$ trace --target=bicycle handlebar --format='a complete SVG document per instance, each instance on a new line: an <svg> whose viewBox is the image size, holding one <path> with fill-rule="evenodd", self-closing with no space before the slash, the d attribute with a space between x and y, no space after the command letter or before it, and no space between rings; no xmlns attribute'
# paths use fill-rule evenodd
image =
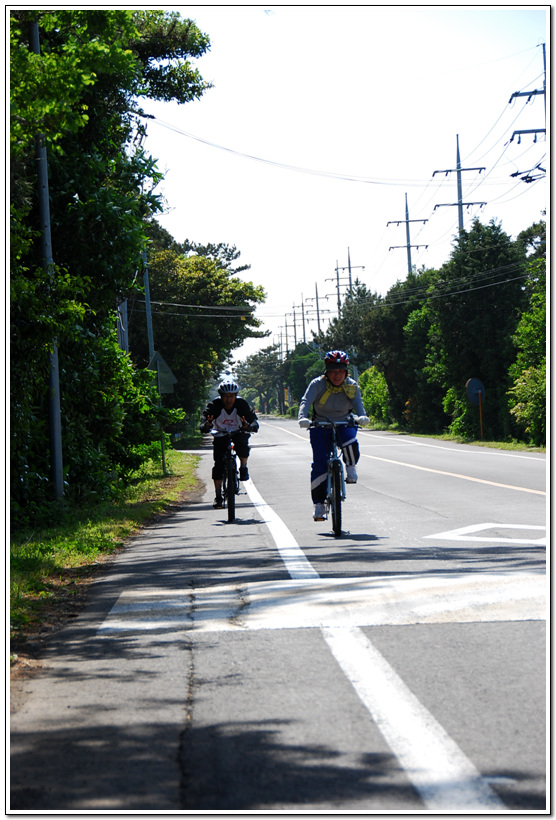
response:
<svg viewBox="0 0 556 820"><path fill-rule="evenodd" d="M331 427L346 426L353 427L357 426L358 421L360 417L353 414L351 416L347 421L334 421L328 418L326 421L312 420L310 427L333 428Z"/></svg>

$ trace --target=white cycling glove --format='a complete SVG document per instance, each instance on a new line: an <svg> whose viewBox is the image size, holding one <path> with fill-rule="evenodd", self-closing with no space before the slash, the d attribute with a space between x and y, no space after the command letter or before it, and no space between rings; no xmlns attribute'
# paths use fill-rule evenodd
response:
<svg viewBox="0 0 556 820"><path fill-rule="evenodd" d="M299 426L304 429L308 429L311 425L311 421L309 419L305 418L301 418L300 420L299 418Z"/></svg>
<svg viewBox="0 0 556 820"><path fill-rule="evenodd" d="M364 416L359 416L357 419L357 424L359 425L363 425L368 424L370 420L368 416L362 415Z"/></svg>

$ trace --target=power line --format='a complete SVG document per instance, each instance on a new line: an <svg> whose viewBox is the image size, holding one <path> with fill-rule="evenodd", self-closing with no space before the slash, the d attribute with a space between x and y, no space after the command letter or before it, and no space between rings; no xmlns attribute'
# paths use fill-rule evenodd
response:
<svg viewBox="0 0 556 820"><path fill-rule="evenodd" d="M175 303L151 300L151 304L155 304L163 306L183 307L204 310L223 310L236 311L242 314L248 312L253 312L254 308L250 306L243 307L239 306L213 305L207 306L182 303ZM142 299L136 299L137 302L146 302Z"/></svg>
<svg viewBox="0 0 556 820"><path fill-rule="evenodd" d="M156 117L151 118L160 125L188 138L217 149L222 150L240 157L265 164L296 172L328 178L374 185L393 186L403 185L412 186L420 186L425 184L425 180L408 180L392 178L382 178L366 177L312 169L271 160L242 152L218 144L192 134L181 129Z"/></svg>

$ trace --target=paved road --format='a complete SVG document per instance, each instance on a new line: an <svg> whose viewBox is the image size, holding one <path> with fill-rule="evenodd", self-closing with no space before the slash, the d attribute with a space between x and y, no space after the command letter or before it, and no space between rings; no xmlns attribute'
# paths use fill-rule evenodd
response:
<svg viewBox="0 0 556 820"><path fill-rule="evenodd" d="M210 450L203 451L199 472L207 487L191 505L143 532L111 566L83 614L58 635L44 656L41 674L17 688L12 723L12 809L131 811L286 811L290 812L537 811L545 809L545 456L497 451L419 438L361 431L360 478L344 505L345 536L334 540L328 523L313 523L308 489L310 452L307 434L291 421L266 419L252 440L251 477L239 501L235 525L211 507Z"/></svg>

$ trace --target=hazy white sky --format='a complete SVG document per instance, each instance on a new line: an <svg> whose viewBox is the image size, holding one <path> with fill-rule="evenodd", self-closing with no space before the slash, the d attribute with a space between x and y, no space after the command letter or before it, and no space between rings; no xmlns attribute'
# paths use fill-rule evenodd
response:
<svg viewBox="0 0 556 820"><path fill-rule="evenodd" d="M159 220L177 241L225 242L241 250L241 263L252 265L244 276L265 289L268 301L256 311L272 334L268 339L247 342L234 356L239 359L284 338L287 322L289 347L293 342L293 315L295 305L298 341L302 338L301 303L314 312L317 285L322 324L336 313L336 266L347 268L349 247L353 274L372 290L382 294L407 275L405 196L407 192L410 220L428 220L410 223L413 266L438 267L449 258L458 224L456 173L432 174L456 167L456 134L459 138L462 169L485 166L485 172L462 171L463 202L487 202L463 208L466 229L475 216L487 224L494 217L512 237L539 219L546 204L546 181L527 183L510 175L547 167L547 144L543 134L511 138L514 131L545 128L544 96L510 98L514 92L543 89L543 43L547 42L549 6L184 6L176 9L211 37L211 52L195 62L203 77L215 85L198 101L184 105L147 102L144 109L157 118L148 124L147 150L157 158L166 178L160 188L168 206ZM316 326L316 314L307 312L306 338Z"/></svg>

